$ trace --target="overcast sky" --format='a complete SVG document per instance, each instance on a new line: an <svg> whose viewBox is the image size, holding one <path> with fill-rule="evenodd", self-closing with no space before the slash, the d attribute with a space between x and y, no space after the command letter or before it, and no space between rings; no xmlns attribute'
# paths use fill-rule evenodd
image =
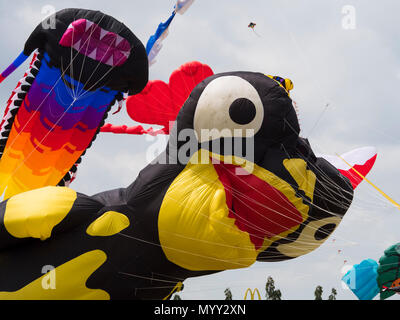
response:
<svg viewBox="0 0 400 320"><path fill-rule="evenodd" d="M167 81L171 72L185 62L196 60L209 64L215 73L229 71L256 71L292 78L294 85L292 96L299 106L301 134L309 139L314 152L327 154L344 153L358 147L373 145L378 149L378 158L369 178L395 200L400 201L400 191L398 187L400 150L399 117L400 52L398 18L400 2L393 0L374 1L348 0L283 0L279 1L259 0L196 0L184 15L177 15L170 27L168 35L154 65L150 67L150 78ZM263 296L266 277L272 276L284 299L314 299L315 286L322 285L325 300L333 287L338 290L338 299L357 299L350 291L341 286L342 268L357 263L366 258L378 259L389 245L399 242L400 212L365 182L355 192L355 200L339 227L323 246L309 254L291 261L275 263L257 263L246 269L222 272L211 276L188 279L181 295L183 299L224 299L224 289L230 287L234 299L242 299L246 288L258 288ZM168 18L174 6L174 0L80 1L14 1L11 11L9 1L0 0L0 69L7 67L20 52L31 31L47 15L41 10L49 5L58 10L69 7L101 10L126 24L145 44L160 22ZM151 137L116 135L104 132L87 152L79 168L77 180L70 186L80 192L90 194L130 184L150 159L155 141ZM26 68L26 64L0 85L0 99L4 108L9 95ZM119 114L108 117L109 123L135 125L124 109ZM343 8L350 5L354 10L355 24L351 24ZM256 22L255 33L247 27L249 22ZM162 150L166 139L157 142Z"/></svg>

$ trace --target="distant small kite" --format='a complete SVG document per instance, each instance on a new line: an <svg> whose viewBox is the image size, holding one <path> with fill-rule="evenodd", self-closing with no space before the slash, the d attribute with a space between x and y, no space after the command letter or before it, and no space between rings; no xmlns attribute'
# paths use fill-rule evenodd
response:
<svg viewBox="0 0 400 320"><path fill-rule="evenodd" d="M254 28L255 28L256 24L257 23L251 22L248 24L248 27L252 29L255 34L259 37L261 36L256 32Z"/></svg>

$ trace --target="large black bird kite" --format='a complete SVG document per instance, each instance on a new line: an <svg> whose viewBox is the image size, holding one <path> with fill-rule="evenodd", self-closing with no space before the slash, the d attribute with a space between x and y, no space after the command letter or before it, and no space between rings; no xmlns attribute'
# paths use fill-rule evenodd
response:
<svg viewBox="0 0 400 320"><path fill-rule="evenodd" d="M171 130L167 148L157 159L142 170L136 180L130 186L87 196L66 187L50 186L17 194L0 204L0 273L6 276L0 279L0 299L164 299L180 288L185 279L231 269L248 267L257 261L277 261L295 258L310 252L320 246L335 229L350 206L353 196L353 186L350 180L326 160L315 156L307 140L300 138L298 120L290 98L285 90L274 80L261 73L247 72L228 72L207 77L195 87L181 109Z"/></svg>

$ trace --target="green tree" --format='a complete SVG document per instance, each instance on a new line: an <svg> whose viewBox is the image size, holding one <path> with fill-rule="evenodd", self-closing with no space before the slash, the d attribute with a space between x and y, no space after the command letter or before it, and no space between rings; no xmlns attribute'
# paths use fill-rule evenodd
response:
<svg viewBox="0 0 400 320"><path fill-rule="evenodd" d="M332 288L331 294L329 295L328 300L336 300L336 298L337 292L335 288Z"/></svg>
<svg viewBox="0 0 400 320"><path fill-rule="evenodd" d="M322 300L322 298L323 288L321 286L317 286L314 293L315 297L315 300Z"/></svg>
<svg viewBox="0 0 400 320"><path fill-rule="evenodd" d="M279 289L275 289L275 284L273 279L270 275L267 279L266 288L266 300L281 300L281 296L282 296L281 292Z"/></svg>
<svg viewBox="0 0 400 320"><path fill-rule="evenodd" d="M233 300L232 297L232 293L230 289L228 287L227 290L226 288L224 292L225 296L225 300Z"/></svg>

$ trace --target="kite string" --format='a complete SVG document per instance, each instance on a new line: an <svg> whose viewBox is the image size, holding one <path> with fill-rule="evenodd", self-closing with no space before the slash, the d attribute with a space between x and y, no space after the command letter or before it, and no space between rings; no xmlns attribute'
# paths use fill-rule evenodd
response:
<svg viewBox="0 0 400 320"><path fill-rule="evenodd" d="M329 106L329 104L328 102L325 106L325 107L320 114L313 126L309 132L307 136L308 137L309 137L317 126L320 121L327 110Z"/></svg>

